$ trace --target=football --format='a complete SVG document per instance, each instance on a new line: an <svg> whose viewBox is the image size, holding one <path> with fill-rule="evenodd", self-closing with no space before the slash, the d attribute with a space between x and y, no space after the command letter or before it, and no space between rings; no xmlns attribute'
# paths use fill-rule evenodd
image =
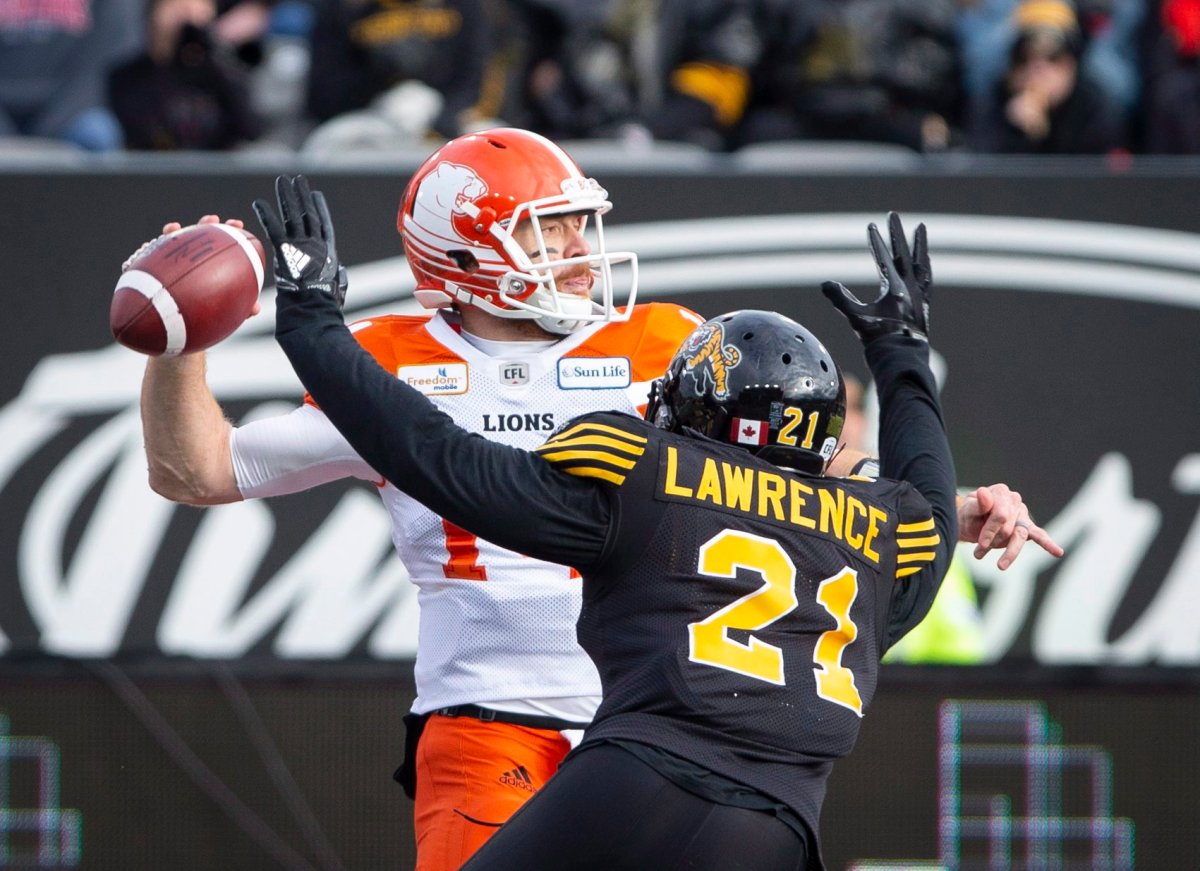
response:
<svg viewBox="0 0 1200 871"><path fill-rule="evenodd" d="M251 313L263 286L266 261L263 245L252 233L226 224L196 224L159 237L134 254L117 283L110 307L110 328L115 339L130 349L149 355L175 355L198 352L216 344L234 332Z"/></svg>

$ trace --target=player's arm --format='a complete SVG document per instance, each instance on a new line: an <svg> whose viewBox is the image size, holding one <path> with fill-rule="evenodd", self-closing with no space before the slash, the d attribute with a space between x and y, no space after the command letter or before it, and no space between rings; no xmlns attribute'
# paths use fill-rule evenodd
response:
<svg viewBox="0 0 1200 871"><path fill-rule="evenodd" d="M387 372L359 345L343 324L339 300L332 289L338 267L331 220L321 194L310 191L304 177L280 177L275 183L280 215L260 199L254 207L275 250L277 298L276 337L299 377L323 411L362 458L397 487L449 521L508 549L581 569L596 563L604 551L611 511L605 492L592 480L560 473L537 455L488 440L462 430L424 396Z"/></svg>
<svg viewBox="0 0 1200 871"><path fill-rule="evenodd" d="M881 296L865 305L838 282L824 282L822 291L847 318L863 343L865 356L880 396L880 458L883 477L909 482L927 506L908 500L897 537L918 546L922 555L917 572L903 574L892 617L893 634L887 640L888 645L926 614L948 567L958 535L954 467L945 430L936 383L928 363L928 311L931 276L924 225L918 225L911 254L898 215L889 214L890 253L873 223L867 237L881 277Z"/></svg>
<svg viewBox="0 0 1200 871"><path fill-rule="evenodd" d="M150 485L154 491L171 500L194 505L208 505L232 502L242 499L236 482L230 448L231 425L206 384L204 353L200 352L176 357L153 357L147 363L141 389L141 414Z"/></svg>
<svg viewBox="0 0 1200 871"><path fill-rule="evenodd" d="M154 491L171 500L194 505L210 505L237 501L242 498L236 484L230 450L231 425L208 387L205 374L205 354L201 352L175 357L150 357L143 377L140 406L150 486ZM180 229L181 224L172 221L163 227L164 235ZM212 224L221 220L215 215L206 215L197 223ZM244 222L234 219L227 223L240 229ZM140 253L140 249L125 262L126 267Z"/></svg>
<svg viewBox="0 0 1200 871"><path fill-rule="evenodd" d="M329 482L351 477L379 483L381 477L359 457L319 410L305 404L288 413L234 427L227 419L206 383L203 352L172 358L151 358L143 379L142 402L143 433L151 488L170 500L193 505L210 505L300 492Z"/></svg>
<svg viewBox="0 0 1200 871"><path fill-rule="evenodd" d="M236 428L229 422L207 384L204 352L175 356L150 357L143 377L141 403L144 442L151 488L170 500L193 505L223 504L247 498L298 492L326 482L352 476L374 481L379 478L349 447L318 410L303 406L290 414L262 420ZM180 228L179 223L167 223L162 233L171 233ZM198 223L217 223L220 218L207 214ZM244 223L233 218L227 223L240 229Z"/></svg>

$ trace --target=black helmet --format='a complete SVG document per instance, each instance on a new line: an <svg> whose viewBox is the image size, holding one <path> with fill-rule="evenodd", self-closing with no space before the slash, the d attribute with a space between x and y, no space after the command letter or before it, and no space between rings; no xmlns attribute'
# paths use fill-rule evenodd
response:
<svg viewBox="0 0 1200 871"><path fill-rule="evenodd" d="M835 450L845 418L845 389L840 370L825 347L809 330L792 320L774 312L743 310L721 315L702 324L686 339L674 356L665 375L653 387L645 418L664 430L678 431L685 427L722 442L745 447L761 458L780 466L814 474L821 474Z"/></svg>

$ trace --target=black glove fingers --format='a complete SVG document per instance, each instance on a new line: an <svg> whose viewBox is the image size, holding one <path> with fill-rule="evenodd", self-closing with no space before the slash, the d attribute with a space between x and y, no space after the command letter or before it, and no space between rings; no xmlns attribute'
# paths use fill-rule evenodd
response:
<svg viewBox="0 0 1200 871"><path fill-rule="evenodd" d="M321 191L314 191L311 195L317 222L319 235L326 241L328 256L332 259L337 259L334 227L325 197Z"/></svg>
<svg viewBox="0 0 1200 871"><path fill-rule="evenodd" d="M290 178L283 175L276 177L275 188L279 217L283 227L285 238L290 238L293 234L294 220L292 216L293 210L290 206L291 192Z"/></svg>
<svg viewBox="0 0 1200 871"><path fill-rule="evenodd" d="M842 283L835 281L824 281L821 286L823 294L845 315L852 318L861 310L865 308L864 304L847 288Z"/></svg>
<svg viewBox="0 0 1200 871"><path fill-rule="evenodd" d="M303 208L296 187L294 177L282 175L276 179L276 193L279 204L280 214L287 237L291 240L299 239L304 237Z"/></svg>
<svg viewBox="0 0 1200 871"><path fill-rule="evenodd" d="M252 204L252 208L272 245L276 247L286 239L283 225L271 205L264 199L255 199Z"/></svg>
<svg viewBox="0 0 1200 871"><path fill-rule="evenodd" d="M872 301L864 303L855 298L844 286L834 280L822 283L822 292L846 317L864 344L885 334L898 334L923 340L927 338L929 283L931 277L926 232L923 225L918 225L911 249L907 241L898 215L890 212L888 221L891 246L886 245L878 228L873 222L868 227L868 244L880 277L881 294Z"/></svg>
<svg viewBox="0 0 1200 871"><path fill-rule="evenodd" d="M319 215L315 203L314 194L305 175L297 175L294 179L296 194L301 210L300 218L304 229L305 236L309 238L321 238L322 234L319 224Z"/></svg>
<svg viewBox="0 0 1200 871"><path fill-rule="evenodd" d="M914 274L920 287L928 300L932 282L932 272L928 249L926 226L922 223L916 227L912 258L913 256Z"/></svg>
<svg viewBox="0 0 1200 871"><path fill-rule="evenodd" d="M877 225L871 223L868 227L868 239L870 248L875 261L881 284L880 291L876 301L882 300L893 292L895 288L903 286L902 277L898 275L890 253L882 238Z"/></svg>
<svg viewBox="0 0 1200 871"><path fill-rule="evenodd" d="M899 215L895 212L890 212L888 218L890 242L891 242L892 260L901 277L906 278L913 275L913 260Z"/></svg>

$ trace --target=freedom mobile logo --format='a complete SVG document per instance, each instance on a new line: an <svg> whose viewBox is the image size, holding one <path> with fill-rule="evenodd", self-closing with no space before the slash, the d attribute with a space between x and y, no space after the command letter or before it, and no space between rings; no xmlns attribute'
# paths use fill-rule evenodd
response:
<svg viewBox="0 0 1200 871"><path fill-rule="evenodd" d="M427 396L465 394L469 387L468 366L464 363L449 363L414 366L402 366L397 369L397 378Z"/></svg>
<svg viewBox="0 0 1200 871"><path fill-rule="evenodd" d="M333 658L362 654L384 660L411 658L416 648L418 610L414 588L392 550L390 518L370 488L337 485L286 501L248 500L199 512L167 502L148 488L137 395L146 360L114 344L97 351L44 356L28 373L19 394L0 399L0 499L7 520L0 529L0 651L8 648L92 658L132 649L203 658L267 655L284 659ZM1200 608L1192 607L1200 568L1200 522L1194 519L1200 488L1200 452L1192 448L1147 460L1145 452L1120 451L1099 427L1094 438L1071 449L1096 458L1077 475L1054 478L1057 504L1034 507L1039 520L1068 551L1057 563L1031 547L1003 574L990 562L968 561L980 587L987 656L996 660L1023 643L1038 662L1200 665ZM1031 306L1050 291L1085 302L1104 297L1094 316L1120 333L1129 314L1166 306L1186 330L1200 308L1200 245L1195 234L1088 223L953 215L913 215L929 225L939 285L969 292L1028 291ZM610 234L610 245L653 251L654 280L639 292L644 300L689 294L754 292L776 307L822 306L822 300L798 302L795 290L834 276L855 287L871 287L879 280L863 245L863 227L879 215L823 214L718 219L628 226ZM240 421L290 412L303 392L274 342L268 308L208 354L209 384L230 415ZM398 259L354 266L353 302L365 309L420 315L409 284L396 287L405 264ZM934 341L956 362L972 340L943 331ZM442 364L428 368L427 377L467 388L467 374ZM1040 350L1032 348L1028 360L1015 360L1015 377L1036 371ZM747 245L771 263L769 269L747 270ZM1000 408L994 419L1029 420L1028 408ZM1150 365L1171 347L1144 349ZM54 323L48 312L30 322ZM612 395L598 389L596 404ZM988 432L998 442L1008 432Z"/></svg>

